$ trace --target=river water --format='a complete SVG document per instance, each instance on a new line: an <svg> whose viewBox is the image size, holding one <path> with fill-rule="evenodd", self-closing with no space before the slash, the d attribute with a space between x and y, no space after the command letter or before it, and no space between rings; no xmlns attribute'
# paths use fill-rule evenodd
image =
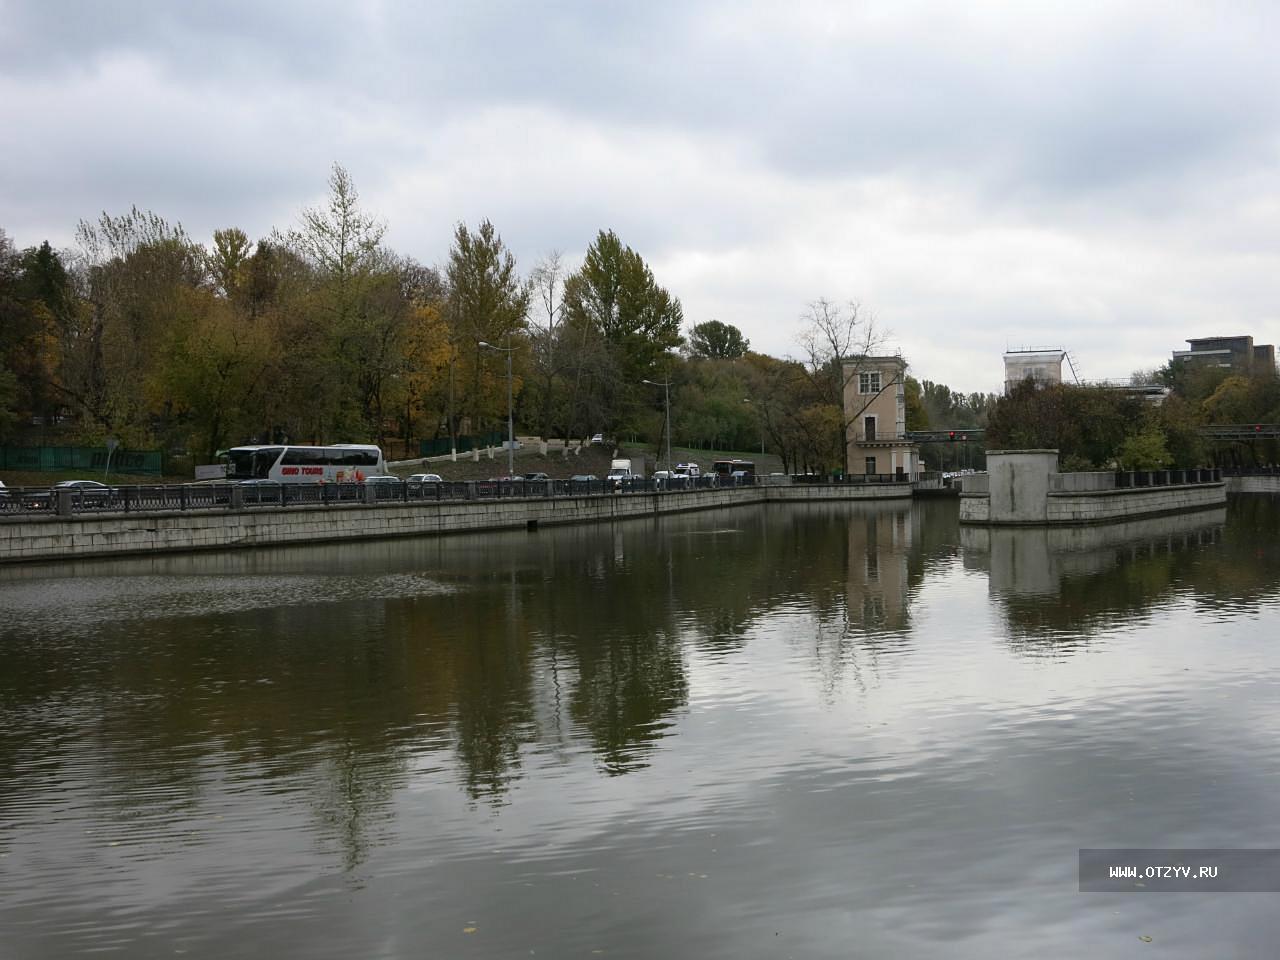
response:
<svg viewBox="0 0 1280 960"><path fill-rule="evenodd" d="M954 502L761 506L607 525L445 538L0 569L0 957L387 957L1268 957L1280 952L1280 894L1080 894L1076 852L1083 847L1280 847L1280 501L1241 497L1227 509L1072 532L961 530Z"/></svg>

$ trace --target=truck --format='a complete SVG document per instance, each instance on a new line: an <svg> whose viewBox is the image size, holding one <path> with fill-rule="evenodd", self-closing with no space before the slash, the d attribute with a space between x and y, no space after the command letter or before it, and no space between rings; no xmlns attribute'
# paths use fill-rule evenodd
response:
<svg viewBox="0 0 1280 960"><path fill-rule="evenodd" d="M633 463L631 459L613 459L605 481L614 489L621 489L623 481L638 478L643 475L638 472L633 472Z"/></svg>

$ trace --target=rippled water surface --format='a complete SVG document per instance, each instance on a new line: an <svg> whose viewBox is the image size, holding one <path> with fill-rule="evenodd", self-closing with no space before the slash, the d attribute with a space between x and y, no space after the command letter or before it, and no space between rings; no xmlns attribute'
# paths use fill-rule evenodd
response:
<svg viewBox="0 0 1280 960"><path fill-rule="evenodd" d="M1227 510L1068 532L960 530L954 503L780 505L536 532L0 569L0 957L138 956L441 957L1271 957L1280 951L1280 894L1097 895L1076 892L1079 847L1280 847L1280 511L1275 500L1242 497Z"/></svg>

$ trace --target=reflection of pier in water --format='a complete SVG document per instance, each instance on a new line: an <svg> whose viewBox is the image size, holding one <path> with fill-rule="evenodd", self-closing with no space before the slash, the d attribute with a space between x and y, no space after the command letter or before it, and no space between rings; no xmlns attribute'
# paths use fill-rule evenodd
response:
<svg viewBox="0 0 1280 960"><path fill-rule="evenodd" d="M1196 513L1152 518L1102 526L1013 528L961 527L960 536L965 569L987 572L990 594L1001 601L1014 637L1053 639L1060 650L1064 632L1078 637L1144 610L1174 589L1175 584L1191 585L1205 548L1216 549L1222 544L1227 512L1225 508Z"/></svg>
<svg viewBox="0 0 1280 960"><path fill-rule="evenodd" d="M1049 596L1059 594L1065 578L1100 574L1128 561L1182 550L1220 541L1227 515L1224 508L1187 515L1167 516L1101 526L1013 528L962 527L960 533L965 568L987 571L992 594L1000 596Z"/></svg>

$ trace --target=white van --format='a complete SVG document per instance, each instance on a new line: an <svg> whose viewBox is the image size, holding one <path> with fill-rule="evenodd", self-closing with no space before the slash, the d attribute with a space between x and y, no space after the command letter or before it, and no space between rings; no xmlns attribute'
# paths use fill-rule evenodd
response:
<svg viewBox="0 0 1280 960"><path fill-rule="evenodd" d="M689 462L691 463L680 463L675 466L672 472L672 476L694 479L699 478L702 474L700 467L697 463Z"/></svg>

